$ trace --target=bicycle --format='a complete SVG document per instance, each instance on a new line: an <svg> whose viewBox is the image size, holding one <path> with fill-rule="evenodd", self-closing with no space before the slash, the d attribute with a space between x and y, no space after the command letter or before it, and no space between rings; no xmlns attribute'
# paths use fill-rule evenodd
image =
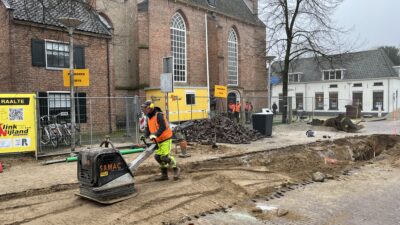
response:
<svg viewBox="0 0 400 225"><path fill-rule="evenodd" d="M308 111L294 109L293 111L292 109L292 122L295 122L300 120L305 122L309 122L311 120L311 116Z"/></svg>
<svg viewBox="0 0 400 225"><path fill-rule="evenodd" d="M56 133L57 133L54 126L48 123L49 119L48 121L49 117L47 115L43 115L45 116L40 117L40 143L44 145L48 145L50 143L55 149L58 145L58 138ZM47 117L47 122L46 120Z"/></svg>
<svg viewBox="0 0 400 225"><path fill-rule="evenodd" d="M76 124L75 127L75 144L79 146L81 146L80 129L80 128L78 124ZM69 138L70 140L70 144L72 141L72 136L71 127L72 129L71 123L64 123L64 128L66 132L66 134Z"/></svg>
<svg viewBox="0 0 400 225"><path fill-rule="evenodd" d="M61 121L60 123L56 122L59 120L57 118L61 116L68 116L68 112L62 112L58 114L54 116L53 116L59 135L58 141L60 142L64 142L67 146L71 145L72 139L72 129L71 123L67 123L66 121ZM81 146L80 133L80 128L77 123L76 125L75 123L75 144Z"/></svg>
<svg viewBox="0 0 400 225"><path fill-rule="evenodd" d="M68 112L61 112L58 114L51 117L54 119L54 123L53 123L58 133L58 136L57 141L60 143L64 142L63 143L68 146L69 145L71 144L71 134L65 121L58 123L58 117L61 116L68 116Z"/></svg>

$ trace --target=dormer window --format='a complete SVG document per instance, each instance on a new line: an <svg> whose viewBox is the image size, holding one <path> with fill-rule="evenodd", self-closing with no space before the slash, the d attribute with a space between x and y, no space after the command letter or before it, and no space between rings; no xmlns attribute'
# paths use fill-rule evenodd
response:
<svg viewBox="0 0 400 225"><path fill-rule="evenodd" d="M208 4L213 7L217 6L216 5L216 0L207 0Z"/></svg>
<svg viewBox="0 0 400 225"><path fill-rule="evenodd" d="M321 71L323 72L323 80L339 80L343 79L344 71L343 69L336 69L334 70L325 70Z"/></svg>
<svg viewBox="0 0 400 225"><path fill-rule="evenodd" d="M300 82L301 80L301 73L289 73L288 76L288 81L291 83Z"/></svg>

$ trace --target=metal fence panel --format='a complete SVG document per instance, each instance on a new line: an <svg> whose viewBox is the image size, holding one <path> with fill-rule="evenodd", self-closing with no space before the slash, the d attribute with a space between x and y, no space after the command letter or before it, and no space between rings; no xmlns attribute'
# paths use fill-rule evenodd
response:
<svg viewBox="0 0 400 225"><path fill-rule="evenodd" d="M165 96L152 96L114 97L88 97L78 92L76 103L76 118L78 131L77 136L77 148L90 147L96 146L102 142L106 135L118 146L129 146L139 142L140 128L144 123L141 105L147 100L151 100L165 112L166 106ZM201 96L195 96L195 99L189 99L190 93L179 97L168 94L168 105L170 121L174 123L190 120L211 118L217 115L231 116L235 121L237 116L229 113L228 101L239 101L241 105L238 122L242 124L251 124L251 115L269 107L267 96L248 96L237 99L230 99ZM38 156L69 152L70 144L62 137L58 136L55 144L45 139L46 129L52 132L57 132L52 128L70 123L70 101L68 92L64 93L50 93L37 97L38 134ZM303 121L308 122L315 118L326 116L332 117L350 110L347 106L351 105L352 114L360 115L358 111L363 109L361 104L348 99L338 99L335 95L325 96L305 97L299 95L288 97L287 114L287 122ZM282 113L284 109L283 96L272 96L270 106L274 113L274 122L282 122ZM247 105L252 104L251 111Z"/></svg>
<svg viewBox="0 0 400 225"><path fill-rule="evenodd" d="M105 138L107 134L111 139L116 144L128 146L138 141L138 124L140 112L140 99L138 96L134 97L111 98L105 97L86 97L82 96L77 98L76 117L77 135L76 133L77 144L77 148L98 146ZM46 97L37 97L38 133L39 131L38 140L38 157L43 156L68 152L70 151L70 144L65 140L68 135L68 126L70 126L70 104L69 97L65 95L50 95ZM56 144L52 141L44 141L44 128L54 133L57 133Z"/></svg>

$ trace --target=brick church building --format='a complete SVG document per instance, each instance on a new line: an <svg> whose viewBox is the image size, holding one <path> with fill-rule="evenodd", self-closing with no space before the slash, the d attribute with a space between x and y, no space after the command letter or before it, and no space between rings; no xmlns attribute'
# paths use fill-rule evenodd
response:
<svg viewBox="0 0 400 225"><path fill-rule="evenodd" d="M173 69L174 93L186 101L186 105L195 104L199 113L207 109L201 108L205 98L213 96L214 85L228 86L228 101L241 101L243 106L245 101L251 99L256 108L265 107L267 92L265 49L265 26L258 18L258 0L144 0L138 2L137 9L138 13L137 18L138 51L137 55L138 65L138 84L145 87L147 97L158 96L162 100L162 94L158 93L160 85L160 76L163 72L163 58L173 56L174 65ZM195 101L188 100L189 96L194 97ZM224 99L222 108L227 107Z"/></svg>

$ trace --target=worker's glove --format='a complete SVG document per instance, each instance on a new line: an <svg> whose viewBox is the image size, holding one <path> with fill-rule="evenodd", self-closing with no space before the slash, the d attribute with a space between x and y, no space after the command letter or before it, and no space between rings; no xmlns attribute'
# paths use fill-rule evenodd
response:
<svg viewBox="0 0 400 225"><path fill-rule="evenodd" d="M151 134L149 137L150 140L156 139L158 137L154 134Z"/></svg>
<svg viewBox="0 0 400 225"><path fill-rule="evenodd" d="M140 138L141 141L145 140L146 138L143 134Z"/></svg>

